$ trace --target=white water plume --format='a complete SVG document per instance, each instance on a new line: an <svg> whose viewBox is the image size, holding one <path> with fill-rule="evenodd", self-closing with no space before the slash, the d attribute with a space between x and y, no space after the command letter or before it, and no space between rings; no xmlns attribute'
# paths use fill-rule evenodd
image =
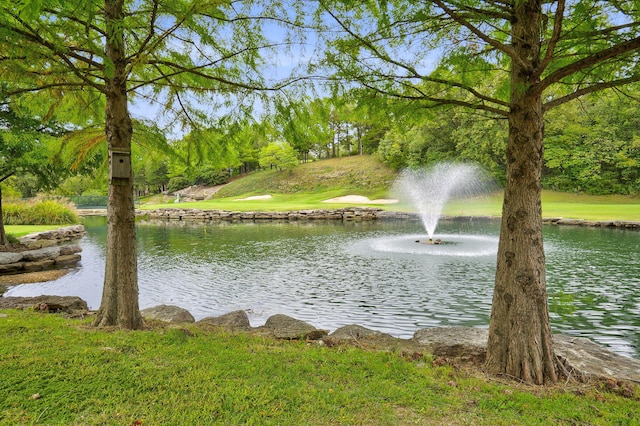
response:
<svg viewBox="0 0 640 426"><path fill-rule="evenodd" d="M444 162L436 164L432 167L419 169L406 169L401 172L394 185L394 193L399 199L410 202L417 210L430 240L433 236L445 204L452 198L462 198L476 196L486 192L492 187L486 174L478 165L462 163L453 163Z"/></svg>

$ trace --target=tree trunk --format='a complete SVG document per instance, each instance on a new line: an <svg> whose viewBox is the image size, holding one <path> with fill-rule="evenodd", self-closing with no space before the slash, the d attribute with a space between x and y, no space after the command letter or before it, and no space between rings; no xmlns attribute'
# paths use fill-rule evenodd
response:
<svg viewBox="0 0 640 426"><path fill-rule="evenodd" d="M554 352L548 312L541 212L541 176L543 157L543 116L542 101L540 95L529 95L530 89L539 81L532 81L539 64L540 50L540 30L541 10L539 1L529 0L516 3L512 26L512 38L516 56L512 62L511 85L512 89L509 119L509 138L506 152L507 171L495 283L490 324L486 366L489 373L518 378L528 383L541 384L558 381L558 367Z"/></svg>
<svg viewBox="0 0 640 426"><path fill-rule="evenodd" d="M107 239L105 277L101 305L94 322L95 326L116 326L127 329L140 329L144 324L139 310L136 242L135 229L135 208L133 194L133 178L130 154L131 150L132 122L128 111L126 86L127 82L123 35L121 31L123 12L123 0L105 0L106 38L106 57L113 63L113 71L107 71L106 80L106 133L109 149L109 184L107 214Z"/></svg>
<svg viewBox="0 0 640 426"><path fill-rule="evenodd" d="M2 190L0 186L0 246L4 246L8 244L8 240L6 234L4 224L4 220L2 206Z"/></svg>

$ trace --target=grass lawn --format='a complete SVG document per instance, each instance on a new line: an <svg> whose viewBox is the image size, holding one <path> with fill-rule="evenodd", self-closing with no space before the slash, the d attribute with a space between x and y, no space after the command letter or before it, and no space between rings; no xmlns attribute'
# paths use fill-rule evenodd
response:
<svg viewBox="0 0 640 426"><path fill-rule="evenodd" d="M68 225L61 225L5 225L5 232L12 235L16 237L20 237L32 233L58 229Z"/></svg>
<svg viewBox="0 0 640 426"><path fill-rule="evenodd" d="M271 194L273 198L264 200L240 201L251 193L239 196L215 199L203 201L173 204L142 204L140 209L171 208L215 209L237 211L283 211L307 209L322 209L337 208L349 206L376 207L388 210L399 210L404 211L411 210L411 206L400 204L358 204L348 203L342 204L326 203L322 201L347 194L340 190L333 190L324 192L285 194ZM548 191L544 191L542 198L543 217L557 217L593 220L613 220L640 221L640 199L631 197L578 195ZM500 216L502 205L502 193L476 198L468 200L454 200L445 205L444 214L455 215Z"/></svg>
<svg viewBox="0 0 640 426"><path fill-rule="evenodd" d="M611 220L640 221L640 198L616 195L610 196L596 196L546 191L543 194L542 210L545 217L558 217L573 218L591 220Z"/></svg>
<svg viewBox="0 0 640 426"><path fill-rule="evenodd" d="M60 315L4 309L0 317L0 424L129 425L225 425L246 424L269 425L396 425L415 424L540 425L554 424L629 425L640 423L640 389L635 388L630 398L608 391L602 383L566 383L549 387L527 387L511 381L487 378L475 369L436 363L427 355L377 351L345 346L328 347L296 341L277 341L269 338L227 334L192 324L177 328L155 326L154 330L132 331L93 329L88 326L90 319L68 319Z"/></svg>
<svg viewBox="0 0 640 426"><path fill-rule="evenodd" d="M361 195L371 199L394 198L389 190L398 174L383 164L374 156L364 155L316 161L301 165L290 171L265 170L254 172L233 181L219 190L211 200L176 204L153 201L141 205L140 209L177 208L214 209L236 211L285 211L311 209L327 209L351 206L378 207L387 210L411 211L412 206L399 204L345 204L323 203L324 200L347 195ZM610 196L595 196L543 191L542 202L543 216L593 220L615 220L640 221L640 197ZM445 206L444 215L500 216L502 208L502 191L492 195L465 200L451 201ZM238 201L250 196L268 194L274 198L266 200ZM160 200L158 196L150 200Z"/></svg>
<svg viewBox="0 0 640 426"><path fill-rule="evenodd" d="M160 208L180 208L213 209L237 211L285 211L311 209L329 209L338 208L353 204L344 204L325 203L322 201L344 195L344 191L336 190L317 193L271 194L272 198L259 200L243 200L250 195L257 195L255 194L244 194L240 196L213 199L211 200L182 203L152 204L144 204L140 205L140 209L146 210Z"/></svg>

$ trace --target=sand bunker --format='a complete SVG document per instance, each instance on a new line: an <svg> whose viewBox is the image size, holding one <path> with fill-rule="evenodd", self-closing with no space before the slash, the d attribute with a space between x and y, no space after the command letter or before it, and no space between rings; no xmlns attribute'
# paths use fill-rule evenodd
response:
<svg viewBox="0 0 640 426"><path fill-rule="evenodd" d="M271 197L273 196L266 194L268 195L264 195L252 196L246 198L233 200L236 201L241 201L260 200L265 200L273 198Z"/></svg>
<svg viewBox="0 0 640 426"><path fill-rule="evenodd" d="M358 195L348 195L346 196L338 197L322 201L325 203L339 203L362 204L393 204L398 202L398 200L392 199L377 199L371 200L367 197Z"/></svg>

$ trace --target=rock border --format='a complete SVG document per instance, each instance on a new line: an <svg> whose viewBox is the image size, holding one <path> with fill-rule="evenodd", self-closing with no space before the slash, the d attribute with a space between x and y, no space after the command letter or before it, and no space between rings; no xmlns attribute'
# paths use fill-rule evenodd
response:
<svg viewBox="0 0 640 426"><path fill-rule="evenodd" d="M223 210L207 210L184 208L168 208L149 210L136 210L136 215L143 218L170 221L250 221L273 220L291 221L334 220L350 221L355 220L419 220L418 213L389 211L374 207L346 207L335 209L320 209L300 210L281 212L247 212ZM614 228L635 229L640 230L640 222L612 220L600 221L591 221L580 219L569 219L557 218L543 218L543 223L555 225L565 225ZM442 221L462 221L467 222L500 220L500 216L441 216Z"/></svg>
<svg viewBox="0 0 640 426"><path fill-rule="evenodd" d="M20 243L25 246L27 250L16 252L0 252L0 275L9 275L64 268L75 265L81 258L81 246L72 242L87 234L83 225L74 225L53 230L34 233L19 238Z"/></svg>

